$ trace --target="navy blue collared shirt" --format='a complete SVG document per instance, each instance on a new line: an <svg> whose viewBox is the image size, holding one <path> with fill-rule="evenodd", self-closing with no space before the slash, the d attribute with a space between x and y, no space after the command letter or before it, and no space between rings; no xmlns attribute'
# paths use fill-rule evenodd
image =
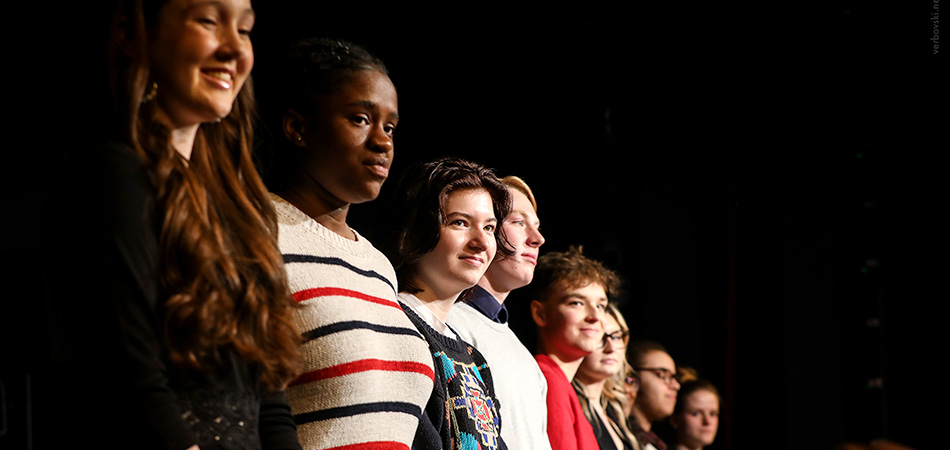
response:
<svg viewBox="0 0 950 450"><path fill-rule="evenodd" d="M499 303L491 294L479 285L475 285L472 294L465 302L480 312L485 316L495 322L503 324L507 322L508 318L508 312L503 303Z"/></svg>

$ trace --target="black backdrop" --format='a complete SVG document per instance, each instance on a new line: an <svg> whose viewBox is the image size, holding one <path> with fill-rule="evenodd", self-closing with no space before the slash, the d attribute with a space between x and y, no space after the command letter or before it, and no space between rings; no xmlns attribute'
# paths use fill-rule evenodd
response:
<svg viewBox="0 0 950 450"><path fill-rule="evenodd" d="M340 6L296 1L257 3L255 81L263 94L273 50L294 36L319 35L344 38L363 45L386 61L401 98L394 177L409 163L444 155L466 157L495 168L500 175L519 174L536 190L546 242L541 253L577 245L622 273L628 286L620 300L634 337L655 339L667 345L679 364L693 366L721 387L725 402L717 448L827 448L838 442L886 437L920 448L929 448L932 427L923 405L936 401L930 384L940 353L928 338L934 300L945 300L928 282L940 275L937 218L942 194L937 137L947 126L934 120L947 116L931 40L930 1L902 6L843 1L785 4L630 6L553 8ZM57 143L42 164L55 165L64 150L82 150L74 138L97 132L106 85L102 63L106 6L75 5L40 34L54 39L28 40L25 48L49 71L37 76L52 94L25 104L23 117L42 118L35 133ZM381 222L377 207L394 193L385 188L379 201L353 208L353 226L369 234ZM36 166L41 212L55 212L56 193L46 167ZM514 294L509 306L518 316L512 325L530 342L531 327L523 322L526 300ZM69 116L62 133L51 133L47 122ZM33 329L40 344L44 330ZM3 355L17 354L10 344Z"/></svg>

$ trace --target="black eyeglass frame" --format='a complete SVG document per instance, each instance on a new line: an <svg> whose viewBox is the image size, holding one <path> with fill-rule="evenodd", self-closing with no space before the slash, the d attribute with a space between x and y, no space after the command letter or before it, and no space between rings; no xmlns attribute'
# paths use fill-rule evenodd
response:
<svg viewBox="0 0 950 450"><path fill-rule="evenodd" d="M669 369L656 367L635 367L634 370L639 371L649 371L651 372L667 384L671 385L673 380L675 380L677 384L681 384L679 377L675 373L670 371Z"/></svg>

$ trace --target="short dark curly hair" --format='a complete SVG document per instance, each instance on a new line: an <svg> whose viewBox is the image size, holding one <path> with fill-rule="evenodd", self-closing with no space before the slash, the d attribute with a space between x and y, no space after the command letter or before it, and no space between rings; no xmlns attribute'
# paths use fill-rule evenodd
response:
<svg viewBox="0 0 950 450"><path fill-rule="evenodd" d="M600 284L609 298L617 295L621 286L621 278L616 272L608 268L600 262L586 257L583 253L583 246L571 246L567 251L559 252L551 252L541 256L536 267L530 289L534 299L543 302L547 300L556 284L562 281L571 287L583 287L592 282Z"/></svg>
<svg viewBox="0 0 950 450"><path fill-rule="evenodd" d="M495 217L501 222L510 212L512 199L509 189L497 178L492 170L479 164L454 157L448 157L425 163L417 163L405 170L395 191L400 194L388 205L387 214L388 226L381 230L377 245L390 260L395 268L400 291L415 293L421 291L414 283L417 274L415 265L421 257L435 249L441 238L441 227L446 222L444 207L449 195L454 191L468 189L484 189L491 195ZM495 232L498 252L510 256L511 250L502 227L498 225Z"/></svg>

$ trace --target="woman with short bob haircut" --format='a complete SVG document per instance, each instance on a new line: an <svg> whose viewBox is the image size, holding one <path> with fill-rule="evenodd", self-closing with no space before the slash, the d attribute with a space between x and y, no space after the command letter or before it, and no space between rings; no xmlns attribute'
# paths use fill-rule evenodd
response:
<svg viewBox="0 0 950 450"><path fill-rule="evenodd" d="M395 190L400 195L389 206L389 227L380 243L383 250L393 263L400 285L399 300L406 314L427 340L435 368L435 381L431 396L421 419L413 447L419 449L468 448L507 449L500 434L501 420L490 369L479 351L461 339L445 322L449 312L462 293L472 288L484 274L499 248L505 251L504 237L498 222L509 215L512 195L488 168L456 158L446 158L409 167Z"/></svg>

